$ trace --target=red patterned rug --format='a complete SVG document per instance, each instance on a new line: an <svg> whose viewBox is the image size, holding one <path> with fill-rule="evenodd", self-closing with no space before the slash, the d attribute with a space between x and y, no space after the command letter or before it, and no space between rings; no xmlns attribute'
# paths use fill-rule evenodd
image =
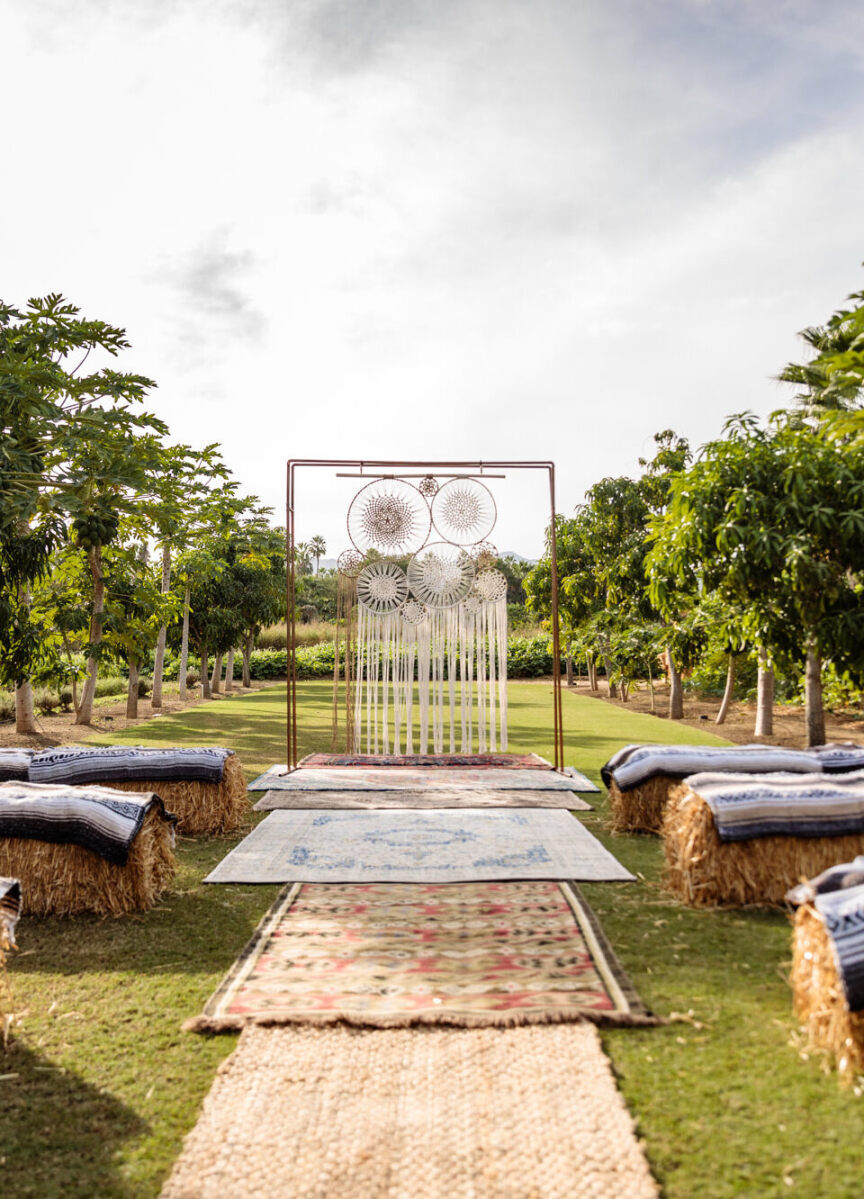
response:
<svg viewBox="0 0 864 1199"><path fill-rule="evenodd" d="M463 766L477 768L530 768L546 770L552 769L551 763L536 754L487 753L483 754L446 754L374 755L327 753L320 752L309 755L300 761L299 767L351 767L364 766L377 767L390 766L445 767Z"/></svg>
<svg viewBox="0 0 864 1199"><path fill-rule="evenodd" d="M656 1024L641 1003L576 886L545 881L436 885L410 884L299 884L283 892L202 1013L183 1027L195 1031L222 1031L255 1024L344 1022L374 1027L434 1023L474 1026L584 1020L605 1024Z"/></svg>

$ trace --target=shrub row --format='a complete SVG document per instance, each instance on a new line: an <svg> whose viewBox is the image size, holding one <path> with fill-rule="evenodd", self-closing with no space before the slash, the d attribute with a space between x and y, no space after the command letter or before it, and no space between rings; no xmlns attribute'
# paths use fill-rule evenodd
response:
<svg viewBox="0 0 864 1199"><path fill-rule="evenodd" d="M514 678L542 677L551 675L553 668L552 641L545 635L531 637L511 637L508 641L508 676ZM296 652L298 679L322 678L332 676L334 667L335 647L333 641L311 646L299 647ZM287 651L283 649L256 649L250 657L250 671L252 679L263 680L284 677L287 672Z"/></svg>

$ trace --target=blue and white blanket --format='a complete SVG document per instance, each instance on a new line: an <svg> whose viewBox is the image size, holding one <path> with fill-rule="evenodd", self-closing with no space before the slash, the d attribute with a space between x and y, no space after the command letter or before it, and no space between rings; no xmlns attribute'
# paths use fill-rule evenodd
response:
<svg viewBox="0 0 864 1199"><path fill-rule="evenodd" d="M36 751L26 748L0 748L0 782L12 779L21 780L27 780L29 765Z"/></svg>
<svg viewBox="0 0 864 1199"><path fill-rule="evenodd" d="M0 877L0 930L4 931L8 942L11 946L15 947L14 931L20 914L21 904L21 894L19 880L6 877Z"/></svg>
<svg viewBox="0 0 864 1199"><path fill-rule="evenodd" d="M837 864L814 878L791 889L785 898L794 906L812 902L823 920L833 947L835 960L849 1009L853 1011L864 1011L864 854L850 862Z"/></svg>
<svg viewBox="0 0 864 1199"><path fill-rule="evenodd" d="M47 749L36 754L30 764L28 780L35 783L50 783L79 784L118 781L196 781L219 784L222 780L225 762L234 751L220 747L175 748L121 747L90 747L70 746Z"/></svg>
<svg viewBox="0 0 864 1199"><path fill-rule="evenodd" d="M133 842L149 810L155 806L166 821L176 824L177 816L166 813L160 798L154 794L119 791L101 787L73 787L65 785L42 785L30 783L7 782L0 784L0 837L38 840L61 844L70 843L88 849L114 864L125 865Z"/></svg>
<svg viewBox="0 0 864 1199"><path fill-rule="evenodd" d="M705 801L711 809L720 840L725 842L749 840L772 835L784 835L804 838L837 836L860 833L864 836L864 771L840 775L801 775L786 773L755 775L750 774L704 773L689 776L686 780L688 787Z"/></svg>
<svg viewBox="0 0 864 1199"><path fill-rule="evenodd" d="M601 769L601 776L608 789L613 779L620 790L625 791L659 775L683 778L696 773L725 771L755 773L786 771L801 773L816 773L822 771L822 764L816 753L762 745L728 746L664 745L631 744L621 748Z"/></svg>
<svg viewBox="0 0 864 1199"><path fill-rule="evenodd" d="M864 770L864 745L848 742L831 743L817 747L812 751L818 756L823 771L827 773L844 772Z"/></svg>

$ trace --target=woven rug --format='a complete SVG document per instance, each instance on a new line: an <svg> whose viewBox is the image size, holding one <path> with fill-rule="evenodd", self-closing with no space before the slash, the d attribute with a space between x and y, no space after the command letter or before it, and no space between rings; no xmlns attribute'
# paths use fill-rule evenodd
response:
<svg viewBox="0 0 864 1199"><path fill-rule="evenodd" d="M540 807L559 808L575 811L593 810L593 806L572 791L554 790L528 791L524 790L437 788L424 788L416 790L374 791L346 790L302 791L270 790L253 806L256 811L299 809L369 809L402 808L414 809L508 807Z"/></svg>
<svg viewBox="0 0 864 1199"><path fill-rule="evenodd" d="M204 1009L203 1015L186 1023L187 1031L224 1031L254 1024L346 1022L375 1027L428 1023L480 1026L587 1019L608 1025L656 1023L645 1010L583 898L569 884L520 882L446 885L383 884L359 885L296 885L283 892Z"/></svg>
<svg viewBox="0 0 864 1199"><path fill-rule="evenodd" d="M313 811L273 811L203 880L208 883L387 882L439 883L489 880L544 879L587 881L635 881L633 876L578 820L565 811L545 809L505 809L445 810Z"/></svg>
<svg viewBox="0 0 864 1199"><path fill-rule="evenodd" d="M495 753L477 754L402 754L375 755L328 753L313 753L300 760L298 768L321 767L390 766L418 766L422 767L459 766L478 768L515 768L552 769L551 763L536 754Z"/></svg>
<svg viewBox="0 0 864 1199"><path fill-rule="evenodd" d="M161 1196L167 1199L657 1199L658 1192L594 1027L586 1023L501 1029L416 1029L360 1030L342 1026L246 1029L221 1070Z"/></svg>
<svg viewBox="0 0 864 1199"><path fill-rule="evenodd" d="M598 787L572 767L566 774L546 769L521 768L421 767L398 766L372 767L343 767L304 767L288 773L284 767L272 767L246 787L250 791L284 790L288 791L399 790L415 790L427 788L454 789L548 790L598 792Z"/></svg>

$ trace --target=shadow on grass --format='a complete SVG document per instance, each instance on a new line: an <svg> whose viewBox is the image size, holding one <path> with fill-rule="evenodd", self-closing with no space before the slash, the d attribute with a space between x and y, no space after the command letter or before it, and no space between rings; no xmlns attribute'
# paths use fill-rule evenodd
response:
<svg viewBox="0 0 864 1199"><path fill-rule="evenodd" d="M95 1196L125 1199L135 1193L117 1173L116 1152L124 1142L149 1132L149 1124L109 1093L84 1081L72 1071L56 1065L14 1039L6 1053L0 1053L0 1075L8 1075L0 1081L0 1191L6 1199L14 1199L7 1186L9 1178L16 1178L14 1196L44 1199L91 1199Z"/></svg>

